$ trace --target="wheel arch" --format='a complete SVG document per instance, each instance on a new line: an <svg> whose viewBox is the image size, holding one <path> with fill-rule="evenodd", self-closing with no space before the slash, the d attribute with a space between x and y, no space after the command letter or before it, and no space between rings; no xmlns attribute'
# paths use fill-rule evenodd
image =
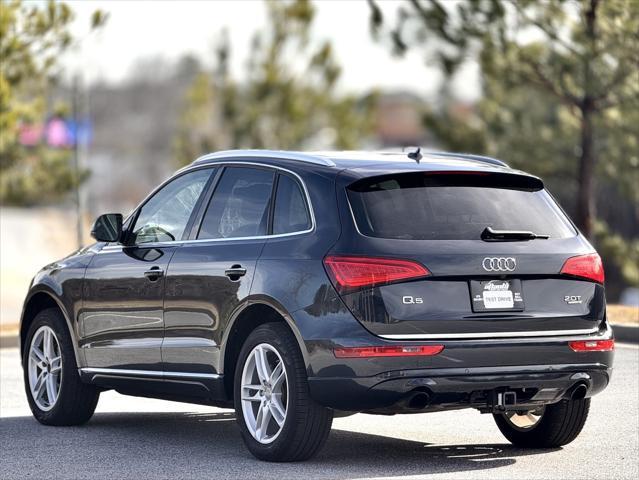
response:
<svg viewBox="0 0 639 480"><path fill-rule="evenodd" d="M60 312L65 320L68 332L71 338L77 365L81 365L78 350L78 345L76 335L67 312L62 303L53 293L45 289L40 289L30 293L25 301L21 317L19 335L21 360L23 356L27 334L30 327L38 313L49 308L55 308Z"/></svg>
<svg viewBox="0 0 639 480"><path fill-rule="evenodd" d="M239 308L231 318L228 324L223 337L220 359L220 370L224 375L224 382L227 398L233 399L233 385L235 374L235 370L240 351L248 335L257 327L265 323L278 322L285 323L295 337L307 368L309 368L308 353L302 337L292 317L280 303L270 297L258 296L250 299Z"/></svg>

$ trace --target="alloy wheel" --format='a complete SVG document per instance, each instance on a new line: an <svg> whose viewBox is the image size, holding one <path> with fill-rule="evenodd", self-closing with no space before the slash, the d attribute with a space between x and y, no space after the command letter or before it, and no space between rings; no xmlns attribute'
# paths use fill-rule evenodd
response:
<svg viewBox="0 0 639 480"><path fill-rule="evenodd" d="M62 369L62 358L60 345L55 333L50 327L45 325L39 328L34 334L29 348L28 373L30 392L37 407L43 411L49 411L54 407L59 396L61 383Z"/></svg>
<svg viewBox="0 0 639 480"><path fill-rule="evenodd" d="M534 428L541 420L545 410L545 406L533 410L521 412L519 411L511 411L504 413L504 417L513 428L520 431L525 431Z"/></svg>
<svg viewBox="0 0 639 480"><path fill-rule="evenodd" d="M288 379L285 365L278 351L272 346L266 343L261 343L253 348L246 360L243 369L241 380L241 400L242 410L246 426L253 437L262 444L268 444L274 441L282 431L286 418L288 406Z"/></svg>

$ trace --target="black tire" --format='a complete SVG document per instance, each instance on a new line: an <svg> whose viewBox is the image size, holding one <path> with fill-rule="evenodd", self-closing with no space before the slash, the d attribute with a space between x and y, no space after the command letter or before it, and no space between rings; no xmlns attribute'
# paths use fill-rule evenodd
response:
<svg viewBox="0 0 639 480"><path fill-rule="evenodd" d="M91 418L97 405L99 397L99 391L96 387L83 383L80 378L71 338L67 328L66 322L60 311L54 308L49 308L38 313L28 331L25 341L23 355L23 374L25 389L30 408L35 418L44 425L69 426L83 424ZM62 361L59 394L51 410L43 410L35 402L29 385L28 366L31 342L36 331L44 326L49 326L53 331L59 344Z"/></svg>
<svg viewBox="0 0 639 480"><path fill-rule="evenodd" d="M305 364L295 338L284 323L267 323L256 328L247 338L241 350L236 368L234 382L234 398L236 417L244 442L251 453L260 460L282 462L302 461L310 458L322 448L330 432L333 416L332 410L315 403L310 396ZM258 345L265 343L275 348L281 357L286 369L288 380L288 407L281 431L275 440L268 444L259 443L251 434L244 419L241 401L241 388L243 368L251 351Z"/></svg>
<svg viewBox="0 0 639 480"><path fill-rule="evenodd" d="M586 421L589 412L590 398L575 400L563 400L555 404L547 405L541 418L536 425L526 429L519 429L513 426L503 414L494 414L495 421L502 434L514 445L525 448L555 448L563 446L573 441L580 433Z"/></svg>

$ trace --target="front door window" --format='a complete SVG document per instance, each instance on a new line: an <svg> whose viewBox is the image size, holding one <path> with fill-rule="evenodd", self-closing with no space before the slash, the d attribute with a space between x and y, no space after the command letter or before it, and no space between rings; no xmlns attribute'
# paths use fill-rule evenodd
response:
<svg viewBox="0 0 639 480"><path fill-rule="evenodd" d="M204 169L190 172L177 178L158 191L141 209L132 231L132 243L140 244L181 240L190 217L197 202L211 174L211 169Z"/></svg>

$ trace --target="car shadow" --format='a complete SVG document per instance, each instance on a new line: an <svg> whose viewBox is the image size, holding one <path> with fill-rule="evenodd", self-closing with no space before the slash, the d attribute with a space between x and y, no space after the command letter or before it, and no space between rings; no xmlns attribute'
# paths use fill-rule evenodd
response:
<svg viewBox="0 0 639 480"><path fill-rule="evenodd" d="M427 443L337 429L333 429L324 449L310 461L293 464L257 462L244 446L232 412L209 413L97 413L85 426L60 428L42 426L31 417L12 417L0 419L0 452L3 478L40 477L46 471L46 478L255 478L316 479L382 477L475 471L500 468L514 464L518 456L540 454L548 451L518 449L508 444L470 445L432 445Z"/></svg>

